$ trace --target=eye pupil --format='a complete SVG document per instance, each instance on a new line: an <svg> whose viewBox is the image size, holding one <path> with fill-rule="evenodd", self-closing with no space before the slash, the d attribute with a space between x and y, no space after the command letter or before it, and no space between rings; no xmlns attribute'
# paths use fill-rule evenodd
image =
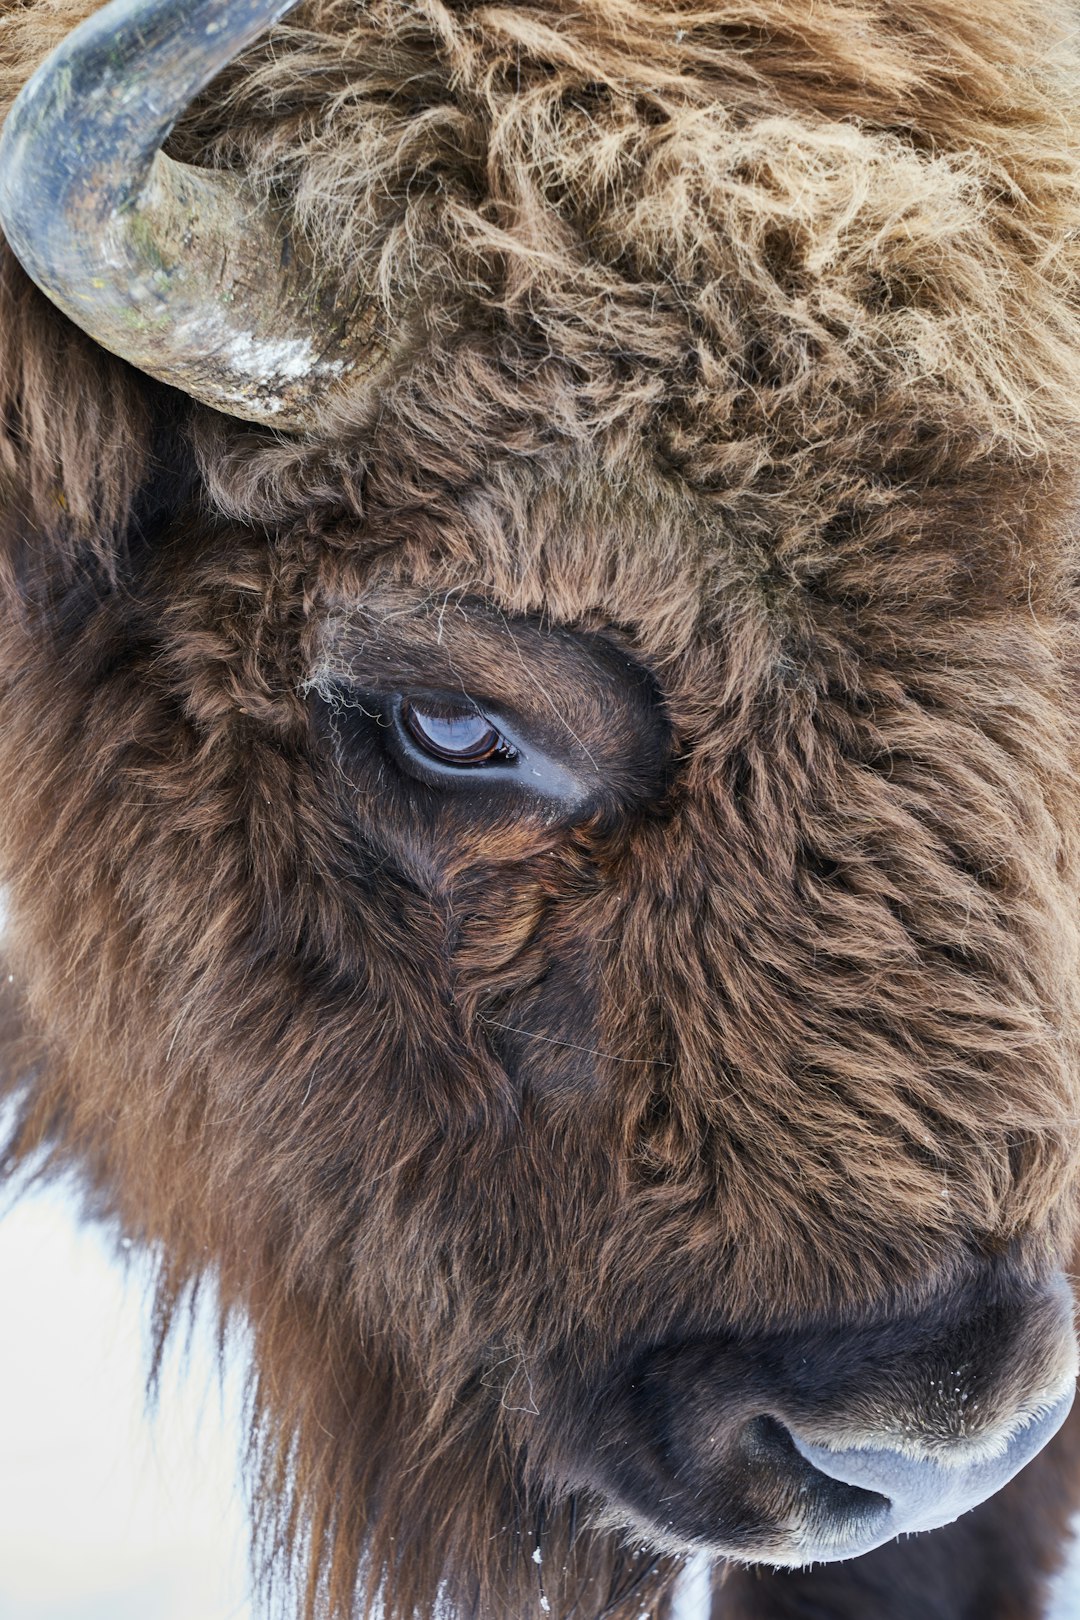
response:
<svg viewBox="0 0 1080 1620"><path fill-rule="evenodd" d="M495 759L509 759L514 757L514 751L486 717L476 709L439 713L414 701L407 701L402 703L401 716L405 728L414 742L426 753L442 761L459 764L480 764Z"/></svg>

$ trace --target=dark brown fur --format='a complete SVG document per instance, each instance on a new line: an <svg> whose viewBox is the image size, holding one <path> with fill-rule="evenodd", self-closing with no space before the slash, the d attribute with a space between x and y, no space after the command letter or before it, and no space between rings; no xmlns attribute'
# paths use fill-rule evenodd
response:
<svg viewBox="0 0 1080 1620"><path fill-rule="evenodd" d="M299 1581L305 1615L385 1597L392 1616L428 1615L439 1587L458 1616L658 1616L679 1563L603 1527L595 1500L565 1488L564 1440L588 1415L579 1380L669 1336L797 1326L942 1292L974 1251L1060 1259L1074 1230L1080 1020L1074 511L1080 407L1080 73L1065 7L1023 0L481 6L313 1L192 109L173 139L177 156L238 166L288 197L326 272L376 291L384 325L407 338L399 368L295 444L224 421L102 355L43 303L8 257L0 265L0 872L11 890L11 962L24 1030L7 1066L23 1097L15 1156L79 1164L97 1209L160 1252L162 1325L205 1273L253 1327L252 1441L264 1553ZM324 694L365 661L498 692L603 761L610 795L574 826L421 801L334 724ZM716 1599L723 1619L869 1614L860 1583L881 1568L897 1620L1031 1617L1054 1550L1035 1526L1010 1563L1024 1594L965 1590L929 1609L937 1536L806 1577L733 1574ZM87 5L11 6L0 22L0 106ZM630 700L600 704L575 652L594 633L630 657L663 693L663 750ZM1004 1496L949 1533L967 1570L999 1536ZM1025 1503L1051 1458L1006 1492Z"/></svg>

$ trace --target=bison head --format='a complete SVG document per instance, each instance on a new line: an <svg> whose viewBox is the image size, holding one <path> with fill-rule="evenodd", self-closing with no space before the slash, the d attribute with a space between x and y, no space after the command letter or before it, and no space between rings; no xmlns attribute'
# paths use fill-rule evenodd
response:
<svg viewBox="0 0 1080 1620"><path fill-rule="evenodd" d="M45 302L10 254L3 262L0 830L18 1018L5 1065L22 1102L12 1156L79 1166L96 1208L158 1253L162 1330L203 1276L253 1328L253 1431L265 1548L303 1576L305 1614L384 1601L388 1614L633 1616L662 1596L688 1550L784 1565L852 1557L900 1533L942 1524L1001 1486L1063 1421L1076 1371L1065 1259L1077 1155L1080 835L1075 623L1080 69L1046 0L854 5L517 4L318 0L262 38L282 4L116 0L62 44L10 113L0 165L4 228L17 255L90 340ZM10 96L88 6L60 0L10 10L0 24L0 87Z"/></svg>

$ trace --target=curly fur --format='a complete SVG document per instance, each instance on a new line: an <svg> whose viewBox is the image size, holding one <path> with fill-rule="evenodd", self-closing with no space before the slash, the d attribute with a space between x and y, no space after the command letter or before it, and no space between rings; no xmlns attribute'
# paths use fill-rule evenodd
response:
<svg viewBox="0 0 1080 1620"><path fill-rule="evenodd" d="M96 1208L161 1254L161 1324L206 1273L254 1328L252 1440L265 1553L300 1582L302 1612L425 1614L612 1617L660 1614L679 1559L641 1551L560 1486L568 1369L607 1365L629 1341L859 1311L941 1286L972 1247L1063 1255L1074 1227L1080 1021L1074 512L1080 408L1080 64L1070 8L1021 0L665 0L493 5L312 0L212 86L171 137L174 156L236 168L287 203L324 274L363 290L396 342L393 371L328 407L317 430L295 442L223 420L101 354L0 259L0 871L11 892L12 960L23 1028L6 1065L23 1098L15 1155L79 1164ZM474 664L499 679L504 649L470 618L472 601L550 625L613 629L659 682L679 764L661 813L574 828L459 826L428 849L407 808L348 778L311 731L311 672L346 656L360 606L371 638L418 637L457 602ZM0 16L0 108L90 5L40 0ZM533 1047L506 1057L488 1024L556 1030L563 1007L585 1062Z"/></svg>

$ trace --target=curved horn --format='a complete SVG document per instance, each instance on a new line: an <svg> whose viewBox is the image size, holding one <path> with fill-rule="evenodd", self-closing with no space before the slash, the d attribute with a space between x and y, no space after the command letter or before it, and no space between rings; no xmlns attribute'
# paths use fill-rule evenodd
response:
<svg viewBox="0 0 1080 1620"><path fill-rule="evenodd" d="M297 0L113 0L69 35L25 85L7 117L0 140L0 224L15 254L39 288L97 342L136 366L228 414L289 430L306 427L321 396L350 373L362 375L378 359L368 320L340 310L298 253L282 220L266 213L237 175L178 164L159 151L178 116L216 74L295 4Z"/></svg>

